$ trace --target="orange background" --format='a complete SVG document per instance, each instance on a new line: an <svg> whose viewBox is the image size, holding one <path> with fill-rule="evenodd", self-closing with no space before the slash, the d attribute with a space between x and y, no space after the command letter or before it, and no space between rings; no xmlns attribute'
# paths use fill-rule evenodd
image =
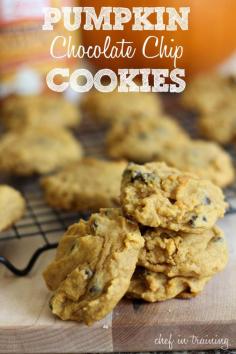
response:
<svg viewBox="0 0 236 354"><path fill-rule="evenodd" d="M87 31L83 31L83 37L85 45L94 45L98 44L102 45L106 36L111 34L113 43L124 38L134 43L140 53L144 40L148 35L165 36L167 42L174 38L176 44L184 46L184 55L182 60L178 61L178 67L185 68L187 74L194 74L209 69L214 68L217 64L221 63L233 53L236 49L236 22L235 18L236 10L236 0L137 0L127 0L123 1L117 0L81 0L81 6L95 6L98 12L101 6L127 7L148 6L168 6L177 8L179 7L190 6L191 10L189 20L189 30L185 31L179 30L175 32L159 31L132 31L129 24L125 25L126 31ZM92 60L93 64L97 67L116 69L125 67L136 68L146 67L161 68L172 68L172 61L155 59L145 59L142 54L137 54L135 59L119 60Z"/></svg>

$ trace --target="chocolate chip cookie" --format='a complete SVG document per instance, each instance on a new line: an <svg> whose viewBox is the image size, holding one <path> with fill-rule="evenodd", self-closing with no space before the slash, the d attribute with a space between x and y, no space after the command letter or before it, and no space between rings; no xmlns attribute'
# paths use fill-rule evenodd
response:
<svg viewBox="0 0 236 354"><path fill-rule="evenodd" d="M175 149L177 145L183 142L187 142L190 139L185 131L181 128L179 124L170 117L166 116L156 117L147 117L139 116L134 120L130 120L115 123L109 132L107 138L107 148L109 156L113 158L125 158L131 161L142 163L156 160L160 153L164 155L165 150L168 146L173 145Z"/></svg>
<svg viewBox="0 0 236 354"><path fill-rule="evenodd" d="M183 105L195 111L199 112L203 114L207 114L217 112L221 107L226 105L230 102L235 101L236 95L236 82L235 78L231 77L223 77L216 73L212 73L207 75L205 74L195 78L191 83L189 83L182 97L182 101Z"/></svg>
<svg viewBox="0 0 236 354"><path fill-rule="evenodd" d="M144 116L149 116L154 117L159 116L162 110L162 105L159 96L152 93L132 93L134 92L120 93L116 91L109 93L103 93L96 91L92 91L85 95L82 103L82 107L85 113L98 122L110 125L116 121L121 121L129 119L133 117L134 118L139 115Z"/></svg>
<svg viewBox="0 0 236 354"><path fill-rule="evenodd" d="M135 272L134 276L132 277L130 285L127 293L127 297L131 298L142 299L148 302L155 302L164 301L173 298L177 297L182 298L191 298L196 296L203 290L205 285L210 279L210 277L205 277L201 278L195 277L176 277L170 278L164 274L152 272L140 267Z"/></svg>
<svg viewBox="0 0 236 354"><path fill-rule="evenodd" d="M6 185L0 185L0 231L2 231L6 229L19 220L23 215L25 211L26 204L24 199L20 193L11 187Z"/></svg>
<svg viewBox="0 0 236 354"><path fill-rule="evenodd" d="M50 289L55 291L51 299L50 304L52 312L64 320L70 320L83 321L87 324L91 324L95 321L99 320L106 316L115 306L124 295L129 287L130 280L135 269L139 252L144 243L137 224L126 219L122 214L120 209L103 209L97 214L93 214L87 222L82 220L77 224L72 225L63 237L60 242L55 260L48 267L44 273L44 277L47 284Z"/></svg>
<svg viewBox="0 0 236 354"><path fill-rule="evenodd" d="M145 245L143 249L140 252L138 264L151 271L164 274L169 277L175 277L179 276L188 277L206 277L211 276L223 270L228 260L228 251L226 241L223 232L217 227L213 227L212 229L203 231L201 234L192 233L176 232L165 229L157 228L148 228L142 232L142 236L144 237Z"/></svg>
<svg viewBox="0 0 236 354"><path fill-rule="evenodd" d="M24 129L27 127L37 127L41 125L45 126L49 125L55 127L72 127L76 126L80 123L81 117L78 107L63 98L63 96L41 95L32 96L12 96L3 101L1 112L1 120L7 129L15 130Z"/></svg>
<svg viewBox="0 0 236 354"><path fill-rule="evenodd" d="M182 172L176 169L169 167L164 163L149 163L142 166L130 163L123 174L121 190L121 204L126 215L141 224L152 227L161 227L176 231L181 230L185 232L202 232L207 229L213 227L218 218L223 217L227 206L224 200L224 196L220 188L209 181L201 179L194 175Z"/></svg>
<svg viewBox="0 0 236 354"><path fill-rule="evenodd" d="M104 161L93 158L87 158L72 164L56 174L48 177L44 177L41 182L45 195L47 201L52 207L64 209L68 210L81 211L91 210L96 211L101 208L119 206L119 201L121 178L123 172L127 164L124 162L118 162Z"/></svg>
<svg viewBox="0 0 236 354"><path fill-rule="evenodd" d="M160 151L158 156L156 156L156 160L164 161L169 165L184 171L190 172L195 174L202 178L211 180L212 182L221 187L225 187L233 182L235 176L233 164L230 155L215 143L201 140L193 140L176 145L170 144Z"/></svg>
<svg viewBox="0 0 236 354"><path fill-rule="evenodd" d="M228 104L222 106L215 112L206 114L202 114L199 118L199 129L203 136L211 140L217 141L221 144L227 144L231 142L236 140L236 94L235 99Z"/></svg>
<svg viewBox="0 0 236 354"><path fill-rule="evenodd" d="M36 173L43 174L51 172L71 162L80 160L82 153L82 149L79 143L70 132L63 129L57 129L46 127L39 127L36 129L29 128L24 130L5 133L2 137L0 143L0 172L16 175L31 175Z"/></svg>

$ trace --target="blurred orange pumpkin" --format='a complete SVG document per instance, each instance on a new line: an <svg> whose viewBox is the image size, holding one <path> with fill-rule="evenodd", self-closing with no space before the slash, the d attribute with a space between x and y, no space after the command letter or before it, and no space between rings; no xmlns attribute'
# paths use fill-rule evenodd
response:
<svg viewBox="0 0 236 354"><path fill-rule="evenodd" d="M236 50L236 22L235 18L236 8L236 0L134 0L89 0L81 0L81 6L94 6L99 14L101 6L127 7L131 8L134 6L165 6L178 8L185 6L190 6L191 10L189 17L189 31L178 30L174 32L163 31L132 31L130 25L125 26L125 31L83 31L83 40L85 45L103 45L106 36L110 34L114 43L124 38L129 41L132 41L137 49L136 58L126 60L122 59L108 60L103 58L97 59L92 59L92 63L98 68L110 68L114 70L121 68L141 68L145 67L158 68L173 68L173 61L168 59L150 59L144 58L141 51L145 39L150 35L160 36L165 35L165 42L171 44L171 38L174 38L174 43L184 47L184 55L177 63L177 67L185 68L187 76L206 70L213 68L218 64L223 62L227 58ZM152 47L149 53L156 54L156 49Z"/></svg>

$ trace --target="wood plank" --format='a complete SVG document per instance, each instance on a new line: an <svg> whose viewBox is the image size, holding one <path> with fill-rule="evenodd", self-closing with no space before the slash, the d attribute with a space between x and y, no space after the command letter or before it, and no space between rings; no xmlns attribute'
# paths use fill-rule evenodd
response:
<svg viewBox="0 0 236 354"><path fill-rule="evenodd" d="M63 322L52 316L48 307L48 300L50 295L45 286L41 274L42 270L53 256L53 251L48 252L41 257L30 276L23 278L16 278L0 266L0 353L71 353L127 351L181 350L193 350L220 348L219 344L192 344L190 336L194 335L203 338L229 338L229 348L236 348L236 234L236 215L226 217L221 223L226 233L230 247L230 261L225 271L215 277L208 285L203 293L195 299L189 300L171 300L166 302L154 304L133 303L124 299L108 317L91 328L74 322ZM40 238L27 238L20 241L15 240L4 244L0 244L2 254L6 255L19 266L23 266L27 258L40 243ZM161 337L175 342L171 345L159 343ZM188 340L187 344L177 343L180 338Z"/></svg>

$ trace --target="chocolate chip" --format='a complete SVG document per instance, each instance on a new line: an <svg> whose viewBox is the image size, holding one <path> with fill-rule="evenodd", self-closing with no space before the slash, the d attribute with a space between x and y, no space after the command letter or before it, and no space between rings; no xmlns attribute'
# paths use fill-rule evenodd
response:
<svg viewBox="0 0 236 354"><path fill-rule="evenodd" d="M140 224L139 227L142 237L143 236L147 233L148 230L150 230L150 227L146 226Z"/></svg>
<svg viewBox="0 0 236 354"><path fill-rule="evenodd" d="M189 221L189 224L193 226L195 226L195 221L199 218L195 215L193 215Z"/></svg>
<svg viewBox="0 0 236 354"><path fill-rule="evenodd" d="M136 181L145 182L143 183L148 184L154 181L155 179L155 175L152 173L143 173L140 171L134 171L134 172L131 177L131 183L135 182Z"/></svg>
<svg viewBox="0 0 236 354"><path fill-rule="evenodd" d="M175 199L171 199L171 197L169 200L171 204L175 204L176 200Z"/></svg>
<svg viewBox="0 0 236 354"><path fill-rule="evenodd" d="M91 278L93 275L93 271L91 269L87 268L86 270L85 268L85 274L89 277L87 278Z"/></svg>
<svg viewBox="0 0 236 354"><path fill-rule="evenodd" d="M131 181L132 183L136 181L143 181L144 177L142 173L143 172L137 171L133 171L131 174Z"/></svg>
<svg viewBox="0 0 236 354"><path fill-rule="evenodd" d="M204 216L203 215L202 220L205 222L207 222L207 218Z"/></svg>
<svg viewBox="0 0 236 354"><path fill-rule="evenodd" d="M101 289L98 285L94 285L89 289L89 293L93 294L94 295L99 295L97 294L101 293Z"/></svg>
<svg viewBox="0 0 236 354"><path fill-rule="evenodd" d="M211 199L209 197L205 197L204 201L204 205L210 205L211 203Z"/></svg>
<svg viewBox="0 0 236 354"><path fill-rule="evenodd" d="M224 242L224 239L221 237L216 237L212 239L212 242L215 242L213 243L218 242Z"/></svg>

